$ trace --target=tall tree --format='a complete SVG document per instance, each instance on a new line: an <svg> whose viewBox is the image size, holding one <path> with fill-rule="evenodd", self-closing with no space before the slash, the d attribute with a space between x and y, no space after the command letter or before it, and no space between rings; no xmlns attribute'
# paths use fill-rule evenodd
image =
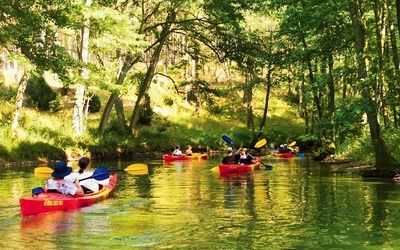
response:
<svg viewBox="0 0 400 250"><path fill-rule="evenodd" d="M367 121L369 125L372 144L375 152L376 166L382 173L382 175L393 175L392 169L399 167L399 163L389 154L387 147L382 137L377 115L377 107L372 98L370 93L374 93L373 87L370 86L370 77L368 73L367 58L367 51L365 15L365 2L362 0L348 0L349 7L354 33L354 45L357 53L358 71L358 76L360 83L361 93L364 100L364 110L367 116Z"/></svg>

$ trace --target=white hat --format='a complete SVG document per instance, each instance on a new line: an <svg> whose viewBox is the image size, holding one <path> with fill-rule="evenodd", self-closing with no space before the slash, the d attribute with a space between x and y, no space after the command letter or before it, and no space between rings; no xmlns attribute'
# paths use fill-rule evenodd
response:
<svg viewBox="0 0 400 250"><path fill-rule="evenodd" d="M227 150L227 152L232 152L233 151L232 147L228 147Z"/></svg>

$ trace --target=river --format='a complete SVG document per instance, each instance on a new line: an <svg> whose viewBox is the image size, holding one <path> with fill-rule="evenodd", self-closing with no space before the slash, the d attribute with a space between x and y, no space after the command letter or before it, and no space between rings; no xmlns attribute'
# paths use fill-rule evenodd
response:
<svg viewBox="0 0 400 250"><path fill-rule="evenodd" d="M211 156L209 160L181 162L166 164L161 160L146 160L123 162L93 162L92 168L106 166L112 169L123 169L133 163L146 163L150 169L148 175L132 175L126 172L118 172L117 186L111 198L74 212L58 212L24 217L20 216L19 198L30 194L33 187L44 185L46 179L35 177L33 173L34 166L0 167L0 231L3 238L0 242L0 249L188 249L400 249L400 185L392 180L364 179L353 173L339 173L332 170L337 166L314 162L307 158L278 159L268 156L263 158L264 162L272 166L273 170L259 169L246 175L223 177L209 170L221 162L222 156Z"/></svg>

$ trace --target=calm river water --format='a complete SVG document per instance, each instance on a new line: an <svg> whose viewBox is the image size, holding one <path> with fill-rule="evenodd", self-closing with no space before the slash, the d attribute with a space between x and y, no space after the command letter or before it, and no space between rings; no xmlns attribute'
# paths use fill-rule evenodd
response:
<svg viewBox="0 0 400 250"><path fill-rule="evenodd" d="M263 161L273 166L273 170L257 170L248 175L223 177L209 170L221 161L222 156L213 156L208 160L164 164L162 160L140 161L149 165L149 175L135 176L125 172L118 172L117 188L111 198L75 212L50 213L26 217L20 217L19 197L30 194L32 188L43 185L46 180L33 176L34 166L6 167L0 168L0 231L2 236L0 249L209 249L400 249L400 185L390 180L366 180L349 173L336 173L331 170L336 166L316 163L306 158L278 159L264 156ZM92 168L105 165L112 169L123 169L134 162L93 162Z"/></svg>

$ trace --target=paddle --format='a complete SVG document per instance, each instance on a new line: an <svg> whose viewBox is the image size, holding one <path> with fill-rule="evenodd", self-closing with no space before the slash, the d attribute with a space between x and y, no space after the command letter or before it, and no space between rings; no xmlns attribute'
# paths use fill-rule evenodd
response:
<svg viewBox="0 0 400 250"><path fill-rule="evenodd" d="M267 143L266 139L262 139L256 143L254 147L255 148L259 148L263 147ZM265 166L267 170L271 170L272 168L272 166L264 164L263 162L259 161L258 160L256 157L257 161L259 162ZM255 158L255 157L249 154L249 156L251 156L254 160Z"/></svg>
<svg viewBox="0 0 400 250"><path fill-rule="evenodd" d="M254 148L258 148L263 147L267 143L266 139L262 139L255 144ZM222 138L226 143L234 145L233 144L233 140L229 137L225 135L223 135ZM273 168L272 167L263 163L264 162L258 161L262 164L269 170ZM217 168L218 170L218 167L215 167L210 170L212 171L216 171ZM249 154L249 156L255 159L255 157Z"/></svg>
<svg viewBox="0 0 400 250"><path fill-rule="evenodd" d="M254 148L260 148L264 146L264 144L265 146L267 142L266 139L263 139L259 141L255 144Z"/></svg>
<svg viewBox="0 0 400 250"><path fill-rule="evenodd" d="M132 164L130 165L124 169L120 169L108 170L110 172L125 171L131 174L138 174L136 175L143 174L147 174L148 172L148 168L146 164L138 163L134 164ZM35 176L40 177L51 177L49 176L53 171L53 169L49 167L38 167L34 169L34 172Z"/></svg>
<svg viewBox="0 0 400 250"><path fill-rule="evenodd" d="M109 178L109 170L105 167L100 167L93 172L92 176L87 177L79 180L80 181L82 181L90 179L95 179L96 181L100 181L105 180Z"/></svg>
<svg viewBox="0 0 400 250"><path fill-rule="evenodd" d="M34 174L51 174L53 171L53 169L49 167L36 167L34 170Z"/></svg>
<svg viewBox="0 0 400 250"><path fill-rule="evenodd" d="M296 141L294 141L288 145L288 147L292 147L296 145Z"/></svg>
<svg viewBox="0 0 400 250"><path fill-rule="evenodd" d="M225 135L223 135L222 138L226 143L234 145L233 144L233 142L231 138ZM218 169L219 171L219 166L215 166L217 167L213 167L211 170L211 171L216 172Z"/></svg>
<svg viewBox="0 0 400 250"><path fill-rule="evenodd" d="M229 136L224 135L223 134L222 139L229 144L233 144L233 140L232 142L231 138L227 137Z"/></svg>

